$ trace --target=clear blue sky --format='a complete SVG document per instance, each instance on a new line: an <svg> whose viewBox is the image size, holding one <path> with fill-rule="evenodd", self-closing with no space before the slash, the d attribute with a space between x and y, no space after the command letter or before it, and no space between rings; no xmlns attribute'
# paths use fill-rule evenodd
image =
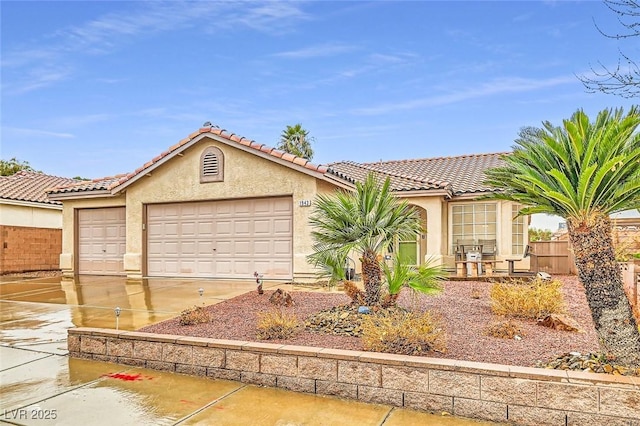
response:
<svg viewBox="0 0 640 426"><path fill-rule="evenodd" d="M558 124L580 107L593 115L605 107L629 107L633 102L612 95L588 94L575 76L589 71L590 64L615 64L619 47L638 58L638 45L604 38L593 24L616 33L620 28L613 15L602 2L215 2L75 1L65 2L1 1L2 100L1 114L1 158L19 157L45 173L63 176L99 177L132 171L208 121L235 133L274 146L286 124L301 123L316 138L314 163L324 164L339 160L370 161L509 151L521 126L539 126L544 119Z"/></svg>

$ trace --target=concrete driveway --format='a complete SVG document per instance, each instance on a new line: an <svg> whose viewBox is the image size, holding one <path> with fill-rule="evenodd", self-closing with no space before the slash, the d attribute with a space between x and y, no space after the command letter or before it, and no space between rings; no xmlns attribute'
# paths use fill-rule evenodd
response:
<svg viewBox="0 0 640 426"><path fill-rule="evenodd" d="M92 425L113 424L124 425L157 424L276 425L329 425L333 424L386 425L424 424L435 425L477 425L485 423L327 397L295 393L278 389L262 388L236 382L195 377L93 361L68 358L66 346L66 329L78 326L116 328L115 307L121 307L121 314L117 320L119 329L131 330L176 316L184 309L197 304L213 304L255 289L255 282L158 279L130 282L118 277L83 276L75 280L64 280L60 278L10 279L4 277L0 281L0 423L25 425L32 424ZM265 288L283 285L266 282Z"/></svg>

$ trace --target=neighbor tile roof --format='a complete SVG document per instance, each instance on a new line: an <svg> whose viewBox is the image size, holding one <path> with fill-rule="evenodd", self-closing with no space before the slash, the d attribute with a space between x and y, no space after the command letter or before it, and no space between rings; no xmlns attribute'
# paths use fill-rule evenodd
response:
<svg viewBox="0 0 640 426"><path fill-rule="evenodd" d="M18 201L41 203L46 204L61 205L62 203L58 201L50 200L46 191L52 188L77 183L79 180L48 175L42 173L23 170L9 176L0 176L0 199Z"/></svg>
<svg viewBox="0 0 640 426"><path fill-rule="evenodd" d="M233 143L241 145L305 168L313 172L317 172L323 174L327 171L327 167L313 164L306 159L302 158L237 135L214 126L215 127L204 127L193 133L143 165L131 173L98 179L71 186L61 186L49 192L53 194L90 191L99 190L110 190L126 183L137 176L144 173L166 157L181 151L184 146L188 144L201 135L206 134L213 134Z"/></svg>
<svg viewBox="0 0 640 426"><path fill-rule="evenodd" d="M492 153L490 154L479 154L448 157L386 161L372 163L338 162L329 165L329 172L346 179L355 180L362 180L370 170L382 177L389 176L393 191L405 191L439 189L448 189L454 195L471 194L495 190L484 184L484 170L504 164L500 157L506 153Z"/></svg>

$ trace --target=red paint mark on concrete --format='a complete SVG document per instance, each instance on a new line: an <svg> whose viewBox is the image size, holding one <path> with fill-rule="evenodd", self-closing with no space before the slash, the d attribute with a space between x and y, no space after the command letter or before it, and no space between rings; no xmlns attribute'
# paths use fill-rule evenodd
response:
<svg viewBox="0 0 640 426"><path fill-rule="evenodd" d="M142 374L131 374L117 373L114 373L105 375L104 376L115 379L126 381L134 381L143 380Z"/></svg>

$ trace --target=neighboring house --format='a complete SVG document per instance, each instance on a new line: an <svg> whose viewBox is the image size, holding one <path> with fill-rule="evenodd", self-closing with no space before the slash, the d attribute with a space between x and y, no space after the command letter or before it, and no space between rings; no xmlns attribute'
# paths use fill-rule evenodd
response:
<svg viewBox="0 0 640 426"><path fill-rule="evenodd" d="M6 273L42 270L59 270L59 258L62 247L62 203L49 199L45 191L52 188L77 182L76 180L58 177L30 171L22 171L10 176L0 176L0 273Z"/></svg>
<svg viewBox="0 0 640 426"><path fill-rule="evenodd" d="M414 241L398 241L395 248L420 264L432 258L453 269L455 244L458 239L497 239L497 259L520 258L527 241L525 218L512 219L518 208L510 202L477 199L492 190L483 185L483 170L500 164L499 153L417 160L394 161L366 164L343 162L322 166L213 127L204 127L129 174L58 188L49 193L50 198L63 203L63 248L59 263L64 274L103 274L126 275L130 278L169 276L173 277L252 278L255 271L267 278L304 281L315 279L315 270L306 260L312 251L309 218L316 195L351 188L371 171L382 179L390 177L394 192L418 209L426 232ZM529 266L526 259L521 266Z"/></svg>

